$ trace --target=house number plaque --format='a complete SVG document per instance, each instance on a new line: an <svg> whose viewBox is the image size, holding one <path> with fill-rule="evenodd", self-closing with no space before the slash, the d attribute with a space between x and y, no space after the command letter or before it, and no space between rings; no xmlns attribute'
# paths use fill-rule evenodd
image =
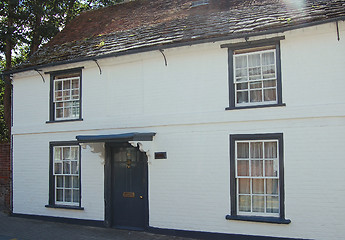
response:
<svg viewBox="0 0 345 240"><path fill-rule="evenodd" d="M135 193L133 192L123 192L123 197L126 198L134 198L135 197Z"/></svg>

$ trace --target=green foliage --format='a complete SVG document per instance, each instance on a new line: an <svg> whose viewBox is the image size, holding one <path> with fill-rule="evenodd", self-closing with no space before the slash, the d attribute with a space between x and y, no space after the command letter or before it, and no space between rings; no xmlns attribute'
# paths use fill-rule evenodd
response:
<svg viewBox="0 0 345 240"><path fill-rule="evenodd" d="M123 2L123 0L90 0L86 1L78 1L83 3L84 10L94 9L103 7L113 5L117 3Z"/></svg>
<svg viewBox="0 0 345 240"><path fill-rule="evenodd" d="M9 141L9 137L8 130L5 123L4 118L4 110L3 99L5 84L1 77L0 79L0 142L7 142ZM5 60L0 56L0 70L4 68L5 64Z"/></svg>
<svg viewBox="0 0 345 240"><path fill-rule="evenodd" d="M0 88L1 92L0 99L0 142L9 142L9 135L8 130L6 124L4 120L4 110L3 99L4 83L2 79L0 79Z"/></svg>
<svg viewBox="0 0 345 240"><path fill-rule="evenodd" d="M116 4L124 0L6 0L0 2L0 54L5 53L6 45L6 39L10 38L14 55L18 58L13 63L17 64L26 60L28 56L38 49L41 44L47 42L60 31L61 31L66 24L83 11L94 9ZM10 17L13 21L12 26L9 26L8 21Z"/></svg>
<svg viewBox="0 0 345 240"><path fill-rule="evenodd" d="M5 53L6 47L6 40L10 38L11 47L13 48L21 42L25 42L25 27L23 23L24 15L20 7L21 1L17 0L9 0L5 1L1 1L0 4L0 52ZM9 25L9 19L12 19L13 23Z"/></svg>
<svg viewBox="0 0 345 240"><path fill-rule="evenodd" d="M15 66L23 62L32 54L36 51L41 44L47 42L59 32L66 24L83 11L112 5L124 1L122 0L2 0L0 3L0 72L5 69L9 65L4 58L5 54L9 60L11 56L11 66ZM2 78L0 80L0 141L9 141L8 132L4 119L4 104L10 105L10 103L4 103L4 96L5 84ZM6 53L6 49L10 49L10 53Z"/></svg>

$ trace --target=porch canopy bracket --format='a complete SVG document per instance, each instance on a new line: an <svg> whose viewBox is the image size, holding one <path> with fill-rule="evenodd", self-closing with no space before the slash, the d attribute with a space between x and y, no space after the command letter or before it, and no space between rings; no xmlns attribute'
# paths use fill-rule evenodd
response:
<svg viewBox="0 0 345 240"><path fill-rule="evenodd" d="M80 135L76 136L77 141L83 146L88 145L92 150L94 152L100 153L100 157L104 160L104 151L101 149L104 149L104 143L112 143L127 142L133 146L138 147L141 152L145 152L148 158L147 160L150 164L152 145L153 137L157 134L152 132L144 133L132 132L130 133L115 134L105 135ZM101 164L106 164L103 160ZM101 144L101 146L98 145Z"/></svg>

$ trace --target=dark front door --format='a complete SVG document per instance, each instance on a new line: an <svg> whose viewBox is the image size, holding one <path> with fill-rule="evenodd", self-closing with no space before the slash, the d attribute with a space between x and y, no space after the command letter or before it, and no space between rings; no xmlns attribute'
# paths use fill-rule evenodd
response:
<svg viewBox="0 0 345 240"><path fill-rule="evenodd" d="M128 144L124 144L111 147L111 162L112 160L111 169L111 185L112 219L111 219L113 227L134 229L145 229L147 222L147 159L145 154Z"/></svg>

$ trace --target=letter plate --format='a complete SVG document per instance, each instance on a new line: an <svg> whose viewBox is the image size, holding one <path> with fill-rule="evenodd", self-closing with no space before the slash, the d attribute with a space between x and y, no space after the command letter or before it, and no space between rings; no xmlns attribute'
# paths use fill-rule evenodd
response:
<svg viewBox="0 0 345 240"><path fill-rule="evenodd" d="M135 193L133 192L123 192L123 197L126 198L134 198L135 197Z"/></svg>

